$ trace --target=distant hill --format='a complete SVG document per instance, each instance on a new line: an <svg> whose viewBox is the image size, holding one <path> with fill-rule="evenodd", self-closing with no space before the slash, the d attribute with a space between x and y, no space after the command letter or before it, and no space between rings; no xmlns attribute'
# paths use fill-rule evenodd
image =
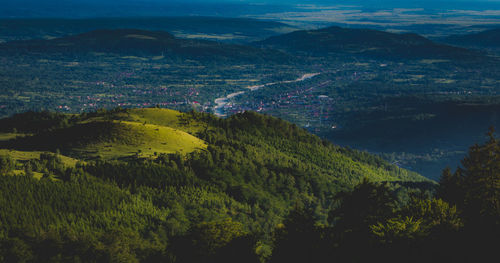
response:
<svg viewBox="0 0 500 263"><path fill-rule="evenodd" d="M135 29L115 29L113 30L97 30L77 35L47 40L37 40L15 41L8 42L0 45L0 52L13 53L25 52L32 53L53 53L74 54L93 52L100 52L113 53L123 55L132 55L163 56L171 58L209 58L232 59L275 61L287 61L290 57L278 51L260 49L247 46L231 44L224 44L213 41L175 38L172 34L161 31L151 31Z"/></svg>
<svg viewBox="0 0 500 263"><path fill-rule="evenodd" d="M271 36L289 32L296 30L293 26L273 21L269 21L246 18L234 18L193 16L187 17L181 16L179 17L137 17L70 19L48 18L26 19L0 19L0 42L6 42L16 40L45 39L50 39L63 37L71 35L75 35L99 29L115 29L134 28L143 30L158 31L168 31L179 37L186 38L195 38L235 43L240 43L261 40Z"/></svg>
<svg viewBox="0 0 500 263"><path fill-rule="evenodd" d="M473 52L468 50L435 43L419 35L410 33L404 34L398 34L369 29L360 29L344 28L334 26L317 30L306 30L298 31L278 36L271 37L263 41L255 42L256 46L273 48L293 52L300 52L319 55L329 54L386 58L407 58L411 59L430 58L442 58L446 59L465 58L471 58L478 55Z"/></svg>
<svg viewBox="0 0 500 263"><path fill-rule="evenodd" d="M500 47L500 28L496 28L498 29L493 29L484 31L477 33L462 35L453 35L443 39L443 42L456 45L462 46L475 47L479 47L496 48Z"/></svg>

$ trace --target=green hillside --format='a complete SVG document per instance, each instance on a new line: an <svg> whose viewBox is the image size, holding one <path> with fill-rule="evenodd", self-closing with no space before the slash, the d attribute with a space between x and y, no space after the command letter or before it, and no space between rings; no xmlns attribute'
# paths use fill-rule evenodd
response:
<svg viewBox="0 0 500 263"><path fill-rule="evenodd" d="M28 136L17 136L17 139L3 142L10 147L26 150L54 151L59 150L68 155L82 159L93 159L97 158L109 160L114 159L121 159L129 157L153 157L160 154L181 153L187 154L196 150L206 149L206 144L201 140L186 132L194 129L186 126L184 130L178 123L179 112L163 110L160 118L156 109L150 109L146 110L135 110L130 113L119 112L109 115L99 115L87 117L73 117L71 122L62 127L47 130ZM22 131L23 127L15 128L15 125L6 129L18 129Z"/></svg>
<svg viewBox="0 0 500 263"><path fill-rule="evenodd" d="M31 135L30 131L37 129L22 127L23 114L17 115L10 119L2 120L4 131L15 130L19 132L14 139L11 133L2 133L1 136L12 139L2 141L3 147L28 151L59 151L63 154L84 160L96 159L115 160L131 157L154 159L163 154L186 154L205 151L208 145L212 147L219 142L221 136L225 139L235 140L246 149L246 157L252 160L265 159L280 159L307 166L307 170L313 170L344 183L354 184L365 177L378 181L425 181L422 177L388 164L370 155L344 149L322 141L318 138L291 124L273 118L247 113L224 120L219 120L205 114L188 114L166 109L149 108L141 109L103 111L99 113L80 115L55 114L52 118L59 118L65 125L50 127L51 120L45 120L38 124L46 129ZM241 151L230 154L235 158ZM275 129L267 125L275 125ZM345 177L340 180L340 175ZM227 138L229 132L231 137Z"/></svg>
<svg viewBox="0 0 500 263"><path fill-rule="evenodd" d="M117 262L151 262L151 257L156 256L164 260L171 257L188 258L194 255L175 248L198 231L216 233L221 226L230 239L251 233L258 242L255 251L263 259L270 254L272 232L294 206L303 205L312 208L318 223L326 224L329 210L335 205L334 197L341 191L350 190L365 178L375 182L389 182L394 193L434 188L434 183L416 174L390 164L376 156L336 146L319 138L292 124L275 118L250 112L235 115L227 119L221 119L209 114L193 112L183 113L165 109L152 108L148 109L119 109L76 115L28 112L0 120L1 142L0 159L2 176L0 180L0 240L12 241L12 237L31 249L37 261L53 261L57 255L71 261L86 254L92 256L84 262L112 261ZM60 244L86 244L81 249L70 250L64 256L57 247L46 255L37 251L56 238ZM215 233L217 242L225 239ZM202 252L210 248L192 248ZM122 259L108 260L107 257L117 257ZM113 243L117 246L117 251L112 251Z"/></svg>

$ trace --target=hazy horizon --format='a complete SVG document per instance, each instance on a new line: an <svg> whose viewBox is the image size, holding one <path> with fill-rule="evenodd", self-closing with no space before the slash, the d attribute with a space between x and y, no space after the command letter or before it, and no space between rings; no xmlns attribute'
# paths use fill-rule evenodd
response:
<svg viewBox="0 0 500 263"><path fill-rule="evenodd" d="M500 10L500 0L482 0L478 1L462 0L438 0L434 1L428 0L423 1L413 0L398 1L390 0L386 1L366 0L346 0L330 1L322 0L300 1L293 0L289 1L277 0L188 0L184 1L174 0L107 0L103 1L91 0L49 0L45 1L31 0L4 0L0 14L0 18L49 18L58 17L71 18L94 17L119 17L142 16L184 16L188 15L203 16L217 16L230 17L251 16L255 14L264 14L284 12L292 12L297 10L306 10L312 7L330 7L343 8L347 6L365 9L422 8L429 10Z"/></svg>

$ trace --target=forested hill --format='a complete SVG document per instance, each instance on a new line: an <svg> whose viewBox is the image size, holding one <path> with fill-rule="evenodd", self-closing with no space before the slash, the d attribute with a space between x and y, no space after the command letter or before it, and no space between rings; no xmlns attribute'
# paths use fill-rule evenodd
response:
<svg viewBox="0 0 500 263"><path fill-rule="evenodd" d="M282 63L290 60L290 57L278 51L263 49L234 44L227 44L206 40L176 38L170 33L163 31L153 31L134 29L100 29L76 35L46 40L35 40L11 41L6 43L0 44L0 52L7 54L27 53L48 54L60 53L73 56L86 54L91 52L96 53L102 52L123 55L150 56L154 56L159 59L164 57L181 59L198 58L236 60L259 60L273 62L279 61Z"/></svg>
<svg viewBox="0 0 500 263"><path fill-rule="evenodd" d="M224 42L237 43L243 43L260 40L277 34L294 31L295 27L278 22L244 18L216 17L188 16L175 16L173 17L112 17L79 19L49 18L15 19L0 19L0 42L6 42L14 40L45 39L64 37L70 35L76 35L95 30L104 29L115 29L132 28L153 31L161 31L174 32L176 36L190 38L195 38L210 39Z"/></svg>
<svg viewBox="0 0 500 263"><path fill-rule="evenodd" d="M436 58L451 59L466 59L477 58L479 55L474 52L464 49L436 43L419 35L411 33L399 34L369 29L355 29L334 26L315 30L303 30L277 36L271 37L265 40L253 43L257 46L274 48L292 52L301 52L316 55L332 54L341 55L372 57L387 59L401 58L408 59Z"/></svg>
<svg viewBox="0 0 500 263"><path fill-rule="evenodd" d="M313 135L293 124L272 117L249 112L238 114L227 119L220 119L206 113L182 113L171 110L156 108L146 109L122 109L77 115L69 115L43 112L39 113L29 112L15 115L10 118L0 120L3 132L17 131L17 138L3 142L3 147L21 150L57 151L77 159L87 160L122 160L133 156L154 160L161 154L174 154L179 153L202 157L213 149L227 149L227 152L221 152L225 164L234 165L257 162L263 167L286 167L278 170L311 176L319 175L329 181L333 180L344 186L355 184L365 177L378 181L426 181L423 177L392 165L373 155L336 146ZM129 152L134 146L138 152ZM212 152L211 159L216 156Z"/></svg>
<svg viewBox="0 0 500 263"><path fill-rule="evenodd" d="M149 262L154 258L166 259L202 256L235 237L250 233L260 240L257 248L259 256L266 257L270 252L270 234L294 206L303 205L313 209L318 222L326 223L327 214L333 203L332 197L341 191L349 190L366 178L374 182L390 182L399 191L405 190L398 185L432 187L433 183L423 177L390 164L373 155L336 146L319 138L292 124L275 118L250 112L235 115L227 119L220 119L209 114L192 112L184 113L158 108L144 109L120 109L75 115L68 115L45 112L19 114L7 119L0 120L1 133L0 222L0 238L4 244L16 244L36 262L49 261L57 257L72 261L86 257L85 262L102 262L114 257L124 259L128 262L140 261ZM201 234L214 235L215 244L208 241L209 247L195 247L206 242L196 239L191 244L184 238ZM198 252L185 254L174 246L189 247ZM223 235L212 231L224 227ZM8 245L6 255L15 256Z"/></svg>
<svg viewBox="0 0 500 263"><path fill-rule="evenodd" d="M463 35L453 35L443 39L444 42L456 45L471 47L479 47L496 48L500 48L500 28L495 29L491 29L476 33Z"/></svg>

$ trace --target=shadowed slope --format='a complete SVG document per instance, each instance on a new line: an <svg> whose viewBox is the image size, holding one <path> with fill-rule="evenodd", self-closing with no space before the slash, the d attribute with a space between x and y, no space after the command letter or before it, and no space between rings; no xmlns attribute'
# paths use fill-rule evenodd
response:
<svg viewBox="0 0 500 263"><path fill-rule="evenodd" d="M477 56L474 52L463 49L435 43L423 37L416 34L398 34L375 30L367 29L349 29L334 26L317 30L308 30L298 31L283 35L271 37L266 40L254 43L258 46L267 47L285 50L291 52L303 52L317 55L330 53L337 54L385 58L408 58L412 59L423 58L469 58Z"/></svg>

